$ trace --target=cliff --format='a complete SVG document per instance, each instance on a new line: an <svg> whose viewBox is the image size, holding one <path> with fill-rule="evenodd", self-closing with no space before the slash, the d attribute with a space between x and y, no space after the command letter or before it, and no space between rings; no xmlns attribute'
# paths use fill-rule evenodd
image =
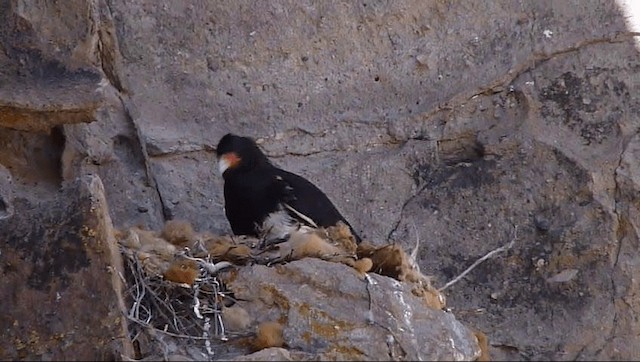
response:
<svg viewBox="0 0 640 362"><path fill-rule="evenodd" d="M3 312L0 324L8 334L0 348L3 358L108 358L133 355L121 286L113 271L124 268L110 224L122 230L138 225L158 231L168 219L187 219L198 229L222 235L230 231L222 210L222 180L215 172L214 144L227 132L253 136L278 165L307 177L326 192L360 234L378 245L396 243L409 251L419 240L418 265L441 288L482 256L506 244L512 247L485 261L444 291L452 315L468 326L487 334L493 359L633 359L640 355L638 232L639 228L640 148L637 87L640 58L615 2L460 2L437 1L369 2L255 1L211 2L72 0L61 3L9 0L0 3L0 126L0 218ZM334 265L313 259L305 268L297 261L284 266L303 274ZM297 349L310 348L306 340L297 340ZM246 270L248 280L262 272Z"/></svg>

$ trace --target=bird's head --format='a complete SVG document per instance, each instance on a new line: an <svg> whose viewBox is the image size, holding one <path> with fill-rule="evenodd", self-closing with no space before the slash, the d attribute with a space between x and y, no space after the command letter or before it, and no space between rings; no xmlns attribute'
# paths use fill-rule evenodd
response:
<svg viewBox="0 0 640 362"><path fill-rule="evenodd" d="M242 137L229 133L222 137L217 146L216 151L218 162L219 173L223 175L228 171L232 170L238 172L250 170L261 165L268 165L271 163L260 149L252 138L246 137Z"/></svg>

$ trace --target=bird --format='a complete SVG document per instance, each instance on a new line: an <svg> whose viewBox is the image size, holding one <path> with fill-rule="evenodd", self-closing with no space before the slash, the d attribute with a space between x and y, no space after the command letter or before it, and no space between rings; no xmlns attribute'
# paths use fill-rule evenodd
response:
<svg viewBox="0 0 640 362"><path fill-rule="evenodd" d="M216 148L216 154L218 162L218 170L223 179L224 206L225 214L234 234L254 236L262 239L261 246L278 243L286 240L291 233L302 228L332 227L342 221L349 228L357 244L361 241L360 237L323 191L303 177L275 166L258 146L253 138L227 133L220 140Z"/></svg>

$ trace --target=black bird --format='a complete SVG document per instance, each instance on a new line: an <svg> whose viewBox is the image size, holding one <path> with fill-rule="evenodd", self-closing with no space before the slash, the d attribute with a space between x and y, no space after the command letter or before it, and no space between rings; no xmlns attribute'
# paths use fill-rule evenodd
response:
<svg viewBox="0 0 640 362"><path fill-rule="evenodd" d="M348 226L359 244L361 239L324 193L311 182L300 176L276 167L259 148L253 139L239 136L229 133L222 137L216 148L219 170L224 180L225 214L235 235L250 235L264 238L263 243L284 241L292 231L303 225L313 227L331 227L342 221Z"/></svg>

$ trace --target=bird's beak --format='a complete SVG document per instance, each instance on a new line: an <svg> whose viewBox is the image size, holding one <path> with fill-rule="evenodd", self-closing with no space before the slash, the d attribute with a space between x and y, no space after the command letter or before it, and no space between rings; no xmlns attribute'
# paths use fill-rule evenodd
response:
<svg viewBox="0 0 640 362"><path fill-rule="evenodd" d="M237 167L242 159L234 152L224 153L219 159L218 161L218 165L219 175L223 175L226 170L232 168Z"/></svg>

